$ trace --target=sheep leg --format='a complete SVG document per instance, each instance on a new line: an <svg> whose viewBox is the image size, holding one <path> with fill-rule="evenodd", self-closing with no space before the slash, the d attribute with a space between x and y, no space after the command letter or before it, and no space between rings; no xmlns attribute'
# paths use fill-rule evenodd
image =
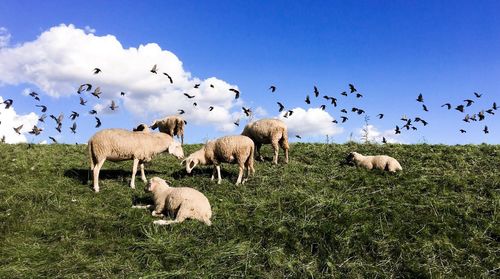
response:
<svg viewBox="0 0 500 279"><path fill-rule="evenodd" d="M242 181L242 179L244 168L242 165L239 165L239 171L238 178L236 184L237 185L241 183Z"/></svg>
<svg viewBox="0 0 500 279"><path fill-rule="evenodd" d="M138 159L134 159L133 162L132 176L130 184L130 187L133 189L135 189L135 178L136 174L139 161Z"/></svg>
<svg viewBox="0 0 500 279"><path fill-rule="evenodd" d="M93 186L94 190L96 193L99 192L99 180L98 182L99 177L99 173L102 166L105 161L105 158L103 158L98 160L97 165L96 163L93 169Z"/></svg>
<svg viewBox="0 0 500 279"><path fill-rule="evenodd" d="M263 161L264 159L261 154L260 151L260 150L262 146L262 144L255 144L256 150L256 156L258 160Z"/></svg>
<svg viewBox="0 0 500 279"><path fill-rule="evenodd" d="M274 152L273 162L274 164L278 164L279 145L277 141L273 141L272 144L272 145Z"/></svg>
<svg viewBox="0 0 500 279"><path fill-rule="evenodd" d="M287 164L289 162L288 151L289 147L287 143L283 137L279 142L279 143L285 154L285 163Z"/></svg>
<svg viewBox="0 0 500 279"><path fill-rule="evenodd" d="M165 205L165 201L161 201L155 205L155 209L151 212L152 216L157 217L163 217L164 215L162 213L164 209Z"/></svg>
<svg viewBox="0 0 500 279"><path fill-rule="evenodd" d="M191 211L189 208L183 207L181 206L177 212L175 220L157 220L153 222L154 224L159 225L168 225L176 223L180 223L184 221L186 219L191 216Z"/></svg>
<svg viewBox="0 0 500 279"><path fill-rule="evenodd" d="M211 178L211 181L213 181L215 177L216 172L217 170L216 171L216 166L214 166Z"/></svg>
<svg viewBox="0 0 500 279"><path fill-rule="evenodd" d="M220 170L220 166L216 166L217 173L218 177L218 183L216 184L221 184L222 179L221 176Z"/></svg>
<svg viewBox="0 0 500 279"><path fill-rule="evenodd" d="M144 183L147 183L147 179L145 175L144 168L144 163L142 162L140 162L141 178Z"/></svg>

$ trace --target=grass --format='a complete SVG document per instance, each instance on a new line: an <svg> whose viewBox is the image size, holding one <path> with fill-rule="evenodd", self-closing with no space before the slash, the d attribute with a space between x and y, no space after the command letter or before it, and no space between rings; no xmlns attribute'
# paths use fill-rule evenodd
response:
<svg viewBox="0 0 500 279"><path fill-rule="evenodd" d="M93 193L87 180L88 158L85 146L55 145L0 145L0 158L3 166L0 170L0 278L95 278L124 277L131 278L206 277L212 278L243 277L275 278L284 277L386 278L391 277L455 278L490 278L500 275L500 227L499 220L500 198L500 146L493 145L465 146L413 145L297 144L291 146L291 162L287 165L273 166L269 161L256 163L256 175L242 186L234 186L238 169L233 165L223 165L223 184L217 185L210 181L211 169L199 167L193 175L186 175L175 158L166 155L155 158L146 168L148 177L159 176L170 181L173 186L191 186L203 192L211 202L214 215L212 227L191 220L168 227L156 227L147 211L130 208L133 204L151 202L151 197L143 191L143 184L138 178L136 190L129 189L131 161L119 163L106 162L101 173L101 193ZM374 171L370 172L341 164L342 159L352 150L369 154L389 154L399 159L404 169L402 173L395 175ZM189 145L184 148L188 155L200 145ZM267 145L262 152L270 158L271 150Z"/></svg>

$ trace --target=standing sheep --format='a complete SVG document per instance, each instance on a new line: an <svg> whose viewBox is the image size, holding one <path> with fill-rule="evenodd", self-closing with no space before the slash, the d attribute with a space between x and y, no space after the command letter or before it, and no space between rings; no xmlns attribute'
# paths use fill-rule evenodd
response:
<svg viewBox="0 0 500 279"><path fill-rule="evenodd" d="M236 162L239 166L239 172L236 184L242 183L242 179L244 169L246 168L247 172L246 178L255 172L254 165L254 144L252 140L246 136L236 135L234 136L225 136L212 141L207 142L200 150L196 151L190 155L182 162L186 164L186 170L188 174L199 164L202 165L213 165L214 167L211 179L213 181L216 171L218 176L218 184L221 184L220 164L224 162L231 163ZM246 179L243 182L244 183Z"/></svg>
<svg viewBox="0 0 500 279"><path fill-rule="evenodd" d="M167 152L175 156L179 159L183 159L184 155L181 144L173 140L171 136L164 133L151 133L147 131L139 132L135 132L122 129L105 129L94 134L88 142L91 170L93 170L93 185L95 192L99 192L99 184L98 182L100 170L105 160L116 161L133 160L132 178L130 184L131 188L135 188L135 178L138 164L140 163L142 181L147 182L144 172L144 162L148 162L156 155L160 153Z"/></svg>
<svg viewBox="0 0 500 279"><path fill-rule="evenodd" d="M176 136L181 138L181 143L183 144L185 122L185 120L178 116L169 116L165 118L157 120L156 119L150 127L150 128L154 130L154 129L158 128L160 132L166 133L173 137Z"/></svg>
<svg viewBox="0 0 500 279"><path fill-rule="evenodd" d="M384 155L370 156L364 156L356 152L350 152L347 158L347 163L353 163L357 166L363 167L369 170L375 169L384 170L388 171L392 173L403 170L400 164L396 159L389 156Z"/></svg>
<svg viewBox="0 0 500 279"><path fill-rule="evenodd" d="M210 219L212 215L211 207L207 198L200 192L192 188L186 187L170 187L165 180L158 177L152 177L146 190L153 193L155 207L151 216L164 217L164 212L171 216L175 216L175 220L160 220L154 221L154 224L162 225L166 225L183 222L186 219L195 219L203 222L208 226L212 225Z"/></svg>
<svg viewBox="0 0 500 279"><path fill-rule="evenodd" d="M286 124L282 121L277 119L262 119L257 121L247 124L243 130L242 135L247 136L253 140L255 144L256 148L256 153L259 158L259 160L263 160L260 150L262 144L267 144L271 143L274 151L273 162L275 164L279 163L278 162L279 145L285 153L285 163L288 163L288 154L289 148L287 128Z"/></svg>

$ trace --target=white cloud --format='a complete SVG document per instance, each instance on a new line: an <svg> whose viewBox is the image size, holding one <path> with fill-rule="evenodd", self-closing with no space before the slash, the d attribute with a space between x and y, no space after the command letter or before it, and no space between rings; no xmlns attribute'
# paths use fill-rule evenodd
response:
<svg viewBox="0 0 500 279"><path fill-rule="evenodd" d="M120 109L126 109L136 115L155 118L178 113L178 109L182 109L186 112L183 116L189 121L200 124L213 124L217 130L230 131L235 128L231 117L231 110L238 109L244 101L234 99L234 94L228 88L239 88L215 77L203 80L191 76L191 73L184 70L182 61L172 52L164 50L154 42L134 48L125 49L114 35L96 36L92 28L79 29L71 25L60 25L43 32L36 40L13 47L0 48L0 85L5 84L15 85L26 83L34 85L48 95L55 97L75 95L79 84L90 83L95 87L100 86L102 93L99 100L85 92L87 100L97 101L96 109L113 100L121 99ZM155 75L149 71L156 64L159 72ZM92 70L97 67L103 71L98 74L93 74ZM164 74L168 73L173 79L172 85ZM191 100L182 94L187 93L196 97ZM209 105L217 108L208 113ZM120 97L120 91L126 92L125 97ZM193 88L196 83L201 84L198 89ZM193 102L197 102L197 106L193 106Z"/></svg>
<svg viewBox="0 0 500 279"><path fill-rule="evenodd" d="M6 143L16 143L27 142L26 135L38 121L38 116L34 112L24 115L18 115L15 110L14 107L15 104L8 109L5 109L5 105L0 104L0 137L1 139L4 135ZM24 125L20 131L21 135L16 133L13 128L21 126L19 125ZM4 100L0 95L0 102L1 104Z"/></svg>
<svg viewBox="0 0 500 279"><path fill-rule="evenodd" d="M87 25L87 26L84 27L84 30L88 33L92 33L93 35L96 31L97 30L93 28Z"/></svg>
<svg viewBox="0 0 500 279"><path fill-rule="evenodd" d="M307 136L316 136L335 135L343 132L343 128L332 122L335 119L326 111L322 110L319 108L309 108L307 111L302 108L293 108L293 115L284 118L285 111L280 114L280 119L284 121L287 124L289 133L290 136L294 135Z"/></svg>
<svg viewBox="0 0 500 279"><path fill-rule="evenodd" d="M376 142L381 143L384 137L385 137L387 142L390 143L403 143L398 139L398 135L394 135L394 130L390 130L380 131L374 126L372 125L368 125L366 126L366 130L368 133L368 141L371 142ZM357 129L357 135L359 135L355 138L359 141L364 141L364 140L363 136L365 135L364 127L362 128Z"/></svg>
<svg viewBox="0 0 500 279"><path fill-rule="evenodd" d="M0 27L0 48L2 48L8 46L10 42L11 35L5 27Z"/></svg>

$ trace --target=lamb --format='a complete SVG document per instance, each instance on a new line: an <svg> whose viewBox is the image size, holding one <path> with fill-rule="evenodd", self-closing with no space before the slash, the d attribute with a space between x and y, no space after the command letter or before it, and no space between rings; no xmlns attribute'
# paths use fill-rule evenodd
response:
<svg viewBox="0 0 500 279"><path fill-rule="evenodd" d="M278 161L279 145L285 153L285 163L288 163L289 158L288 157L289 146L288 139L287 127L285 123L278 119L262 119L257 121L247 124L244 129L241 135L247 136L253 140L255 144L258 157L262 162L263 158L260 152L261 144L267 144L271 143L274 151L273 163L277 165Z"/></svg>
<svg viewBox="0 0 500 279"><path fill-rule="evenodd" d="M120 129L105 129L94 134L88 141L88 146L91 170L93 171L93 187L95 192L99 192L99 173L102 166L106 159L113 161L133 160L132 178L129 186L135 190L135 177L138 165L140 162L141 175L142 181L147 182L144 172L144 162L148 162L156 155L160 153L167 152L181 159L185 156L181 144L175 141L171 136L164 133L136 132Z"/></svg>
<svg viewBox="0 0 500 279"><path fill-rule="evenodd" d="M199 164L202 165L213 165L214 167L211 179L213 182L216 170L218 177L218 184L221 184L220 164L224 162L231 163L236 162L239 166L239 172L236 184L244 183L246 179L242 181L243 172L246 167L247 173L246 178L255 172L254 165L254 142L248 137L240 135L235 135L233 136L225 136L212 141L207 142L200 150L196 151L190 155L184 160L181 162L186 164L186 170L188 174Z"/></svg>
<svg viewBox="0 0 500 279"><path fill-rule="evenodd" d="M171 216L175 216L175 220L158 220L154 221L154 224L161 225L166 225L183 222L186 219L195 219L205 223L206 225L210 226L212 213L210 204L205 195L195 189L187 187L172 187L164 180L158 177L151 178L146 190L153 193L154 201L154 209L151 216L164 217L164 212Z"/></svg>
<svg viewBox="0 0 500 279"><path fill-rule="evenodd" d="M353 163L357 166L363 167L369 170L375 169L384 170L394 173L402 170L400 163L395 159L389 156L384 155L372 156L364 156L356 152L350 152L347 158L347 163Z"/></svg>
<svg viewBox="0 0 500 279"><path fill-rule="evenodd" d="M177 138L181 137L181 144L183 144L184 132L184 127L186 122L181 117L177 116L169 116L163 119L156 120L151 124L150 128L154 130L158 128L160 132L166 133L173 137L173 136L177 136Z"/></svg>

